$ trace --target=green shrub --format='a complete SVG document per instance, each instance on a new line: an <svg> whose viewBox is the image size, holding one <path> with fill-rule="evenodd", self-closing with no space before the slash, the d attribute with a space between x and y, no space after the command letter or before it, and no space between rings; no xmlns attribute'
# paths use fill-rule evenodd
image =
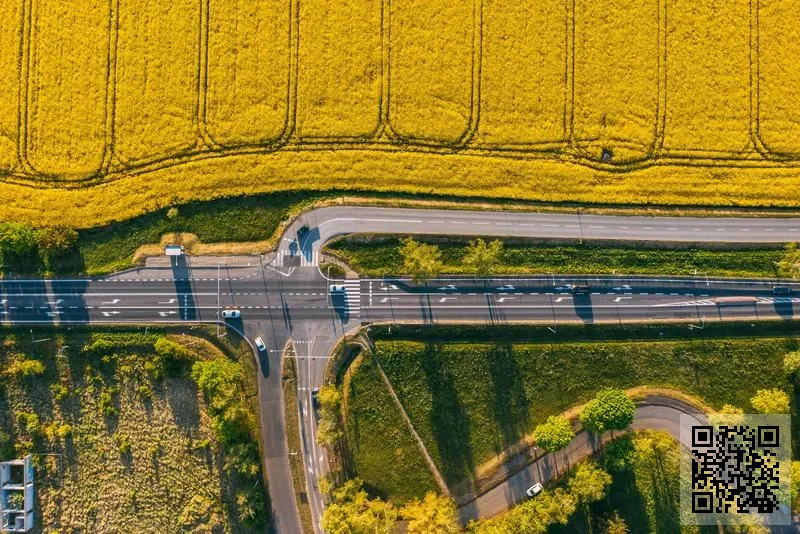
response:
<svg viewBox="0 0 800 534"><path fill-rule="evenodd" d="M191 361L196 359L196 355L185 347L162 336L157 339L154 345L154 349L156 354L163 358L178 361Z"/></svg>
<svg viewBox="0 0 800 534"><path fill-rule="evenodd" d="M65 438L71 434L72 429L70 425L62 422L55 421L43 427L43 432L49 441L54 442Z"/></svg>
<svg viewBox="0 0 800 534"><path fill-rule="evenodd" d="M32 412L26 412L24 411L17 414L17 421L22 429L32 436L38 435L41 430L41 425L39 416Z"/></svg>
<svg viewBox="0 0 800 534"><path fill-rule="evenodd" d="M114 440L116 444L118 450L121 455L125 455L130 454L132 448L132 444L128 436L119 432L114 435Z"/></svg>
<svg viewBox="0 0 800 534"><path fill-rule="evenodd" d="M114 403L114 396L118 390L116 386L105 388L100 392L98 399L98 406L101 413L105 416L111 416L117 413Z"/></svg>
<svg viewBox="0 0 800 534"><path fill-rule="evenodd" d="M60 401L66 398L69 394L69 390L67 386L60 383L54 383L49 386L49 388L53 397L53 400Z"/></svg>
<svg viewBox="0 0 800 534"><path fill-rule="evenodd" d="M149 385L144 384L140 385L136 388L136 392L141 399L143 400L152 398L152 390Z"/></svg>
<svg viewBox="0 0 800 534"><path fill-rule="evenodd" d="M43 375L46 369L44 364L38 360L28 359L16 359L7 367L5 372L10 376L17 378L25 378L33 376L38 376Z"/></svg>
<svg viewBox="0 0 800 534"><path fill-rule="evenodd" d="M98 356L100 357L112 354L117 351L117 344L104 337L97 337L83 347L82 351L87 354L93 356Z"/></svg>
<svg viewBox="0 0 800 534"><path fill-rule="evenodd" d="M154 380L161 380L164 376L164 369L163 360L159 357L154 357L154 358L147 360L144 365L144 369L147 374Z"/></svg>

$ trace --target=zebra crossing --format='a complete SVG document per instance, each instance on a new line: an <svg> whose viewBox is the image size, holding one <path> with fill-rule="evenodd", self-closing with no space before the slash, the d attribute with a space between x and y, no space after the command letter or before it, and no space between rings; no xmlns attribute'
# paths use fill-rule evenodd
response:
<svg viewBox="0 0 800 534"><path fill-rule="evenodd" d="M311 267L319 265L319 251L312 251L310 256L297 252L292 253L292 251L286 250L280 250L277 254L274 263L275 267L288 267L292 266Z"/></svg>
<svg viewBox="0 0 800 534"><path fill-rule="evenodd" d="M352 316L360 315L361 294L360 279L349 279L344 281L345 295L345 301L349 314Z"/></svg>

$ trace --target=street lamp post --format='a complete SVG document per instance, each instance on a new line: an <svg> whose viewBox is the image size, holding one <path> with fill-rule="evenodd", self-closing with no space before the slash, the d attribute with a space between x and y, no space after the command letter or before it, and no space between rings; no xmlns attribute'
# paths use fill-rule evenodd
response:
<svg viewBox="0 0 800 534"><path fill-rule="evenodd" d="M580 240L579 244L583 244L584 239L582 227L582 208L581 206L578 210L579 229L580 231Z"/></svg>

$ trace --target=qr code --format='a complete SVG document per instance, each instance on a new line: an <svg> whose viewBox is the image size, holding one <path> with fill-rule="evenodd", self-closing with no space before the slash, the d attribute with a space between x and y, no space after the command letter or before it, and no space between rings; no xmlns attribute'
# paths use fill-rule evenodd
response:
<svg viewBox="0 0 800 534"><path fill-rule="evenodd" d="M790 468L788 416L753 416L735 415L728 420L704 421L693 421L689 427L691 431L690 440L681 440L689 452L690 473L682 473L682 483L689 482L689 496L684 491L681 498L689 497L690 509L692 515L713 517L718 524L722 518L745 514L756 514L763 518L772 518L771 525L783 520L779 517L788 514L788 479ZM778 417L780 421L768 421L764 419ZM709 524L700 518L695 524Z"/></svg>

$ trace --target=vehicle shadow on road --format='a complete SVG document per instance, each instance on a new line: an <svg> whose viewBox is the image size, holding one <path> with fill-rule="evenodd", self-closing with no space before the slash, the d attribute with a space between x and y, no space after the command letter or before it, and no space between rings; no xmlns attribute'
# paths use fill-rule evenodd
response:
<svg viewBox="0 0 800 534"><path fill-rule="evenodd" d="M575 294L573 299L574 309L577 316L584 324L592 324L594 321L593 317L592 300L590 294Z"/></svg>
<svg viewBox="0 0 800 534"><path fill-rule="evenodd" d="M794 303L792 302L793 298L778 299L776 298L773 303L774 309L776 314L780 317L784 319L792 319L794 316Z"/></svg>

